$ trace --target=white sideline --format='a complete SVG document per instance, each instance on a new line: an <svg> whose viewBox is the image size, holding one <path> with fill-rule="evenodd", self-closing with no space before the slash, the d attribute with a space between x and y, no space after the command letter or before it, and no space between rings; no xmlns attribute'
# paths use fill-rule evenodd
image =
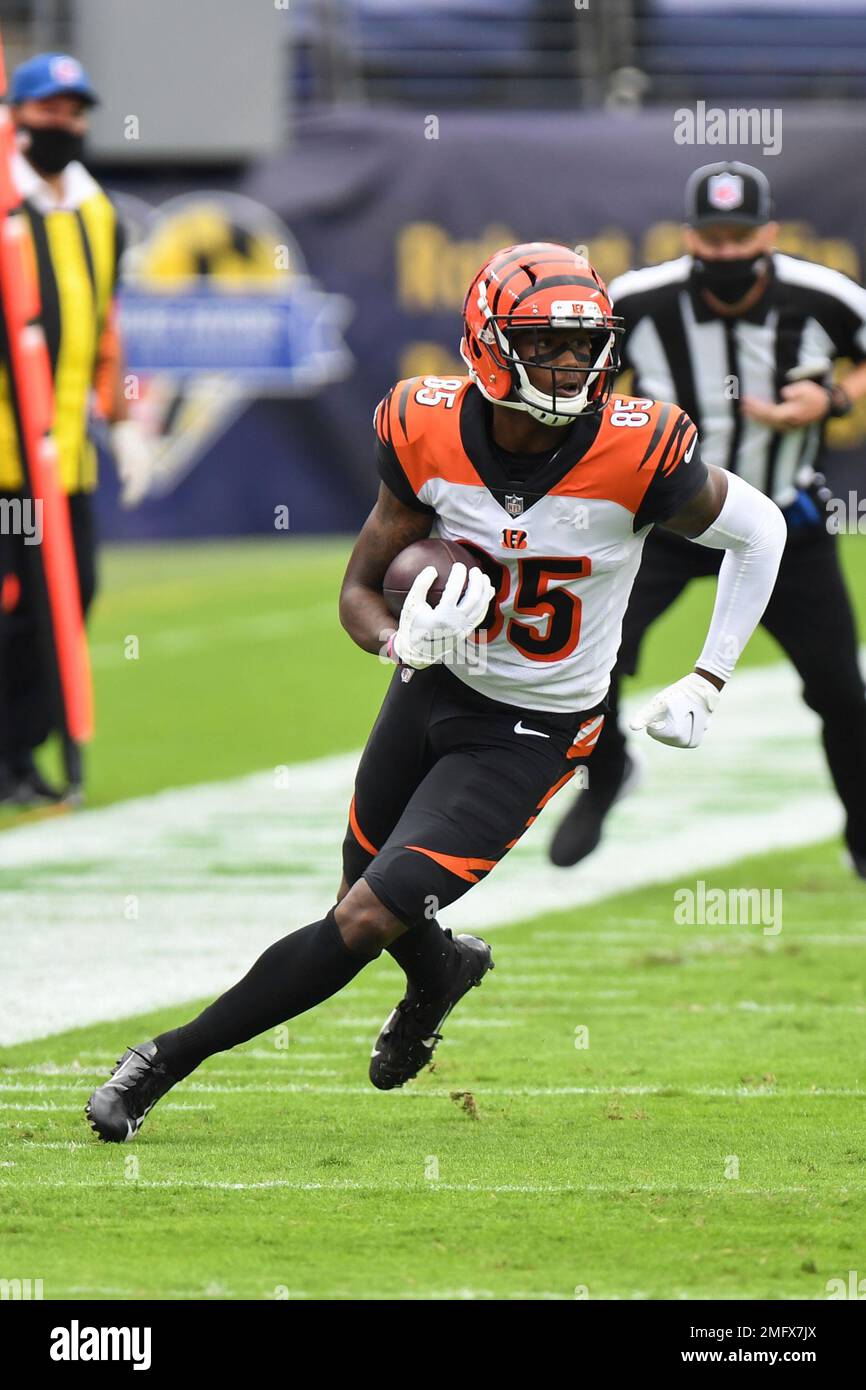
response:
<svg viewBox="0 0 866 1390"><path fill-rule="evenodd" d="M8 1044L216 994L240 977L265 946L294 928L320 918L332 903L340 872L340 852L357 753L293 765L281 787L271 772L177 790L15 828L0 835L0 948L0 1044ZM710 869L756 852L809 843L838 833L843 820L819 748L818 721L801 702L795 673L782 664L737 674L725 694L704 748L694 752L668 749L643 736L634 741L646 765L643 785L614 811L605 843L593 857L572 871L555 871L546 860L547 839L573 793L566 788L492 874L440 918L456 929L485 930L553 911L578 907L651 882L705 878ZM575 912L574 930L592 929L592 918ZM10 870L23 882L8 886Z"/></svg>

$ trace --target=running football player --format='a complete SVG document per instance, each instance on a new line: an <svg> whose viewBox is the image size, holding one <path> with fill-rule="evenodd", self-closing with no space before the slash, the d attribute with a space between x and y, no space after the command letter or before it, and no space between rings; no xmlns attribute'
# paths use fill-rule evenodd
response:
<svg viewBox="0 0 866 1390"><path fill-rule="evenodd" d="M675 404L611 396L622 324L613 314L605 286L587 261L563 245L531 243L501 250L478 273L466 294L462 348L467 377L402 380L374 413L381 487L350 559L340 598L340 620L358 646L397 665L358 768L336 903L321 920L295 930L265 951L245 977L191 1021L125 1051L110 1079L89 1097L88 1118L102 1140L133 1139L152 1104L207 1059L314 1007L347 985L365 965L387 950L407 974L407 992L386 1021L373 1049L369 1078L381 1090L401 1086L429 1062L448 1012L493 967L489 945L470 934L453 938L435 917L491 872L549 800L589 758L603 724L605 699L627 602L649 528L658 523L711 548L725 549L709 633L693 670L653 699L639 719L651 736L676 748L698 747L731 673L771 594L785 539L786 525L776 505L737 476L702 464L692 421ZM387 566L406 546L431 534L469 546L483 568L454 565L438 606L425 601L436 570L422 570L409 591L396 628L381 594Z"/></svg>

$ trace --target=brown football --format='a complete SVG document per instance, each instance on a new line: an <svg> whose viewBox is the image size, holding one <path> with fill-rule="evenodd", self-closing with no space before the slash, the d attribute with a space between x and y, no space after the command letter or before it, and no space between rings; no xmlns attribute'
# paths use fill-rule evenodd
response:
<svg viewBox="0 0 866 1390"><path fill-rule="evenodd" d="M441 598L445 584L455 562L466 564L467 574L473 568L483 568L472 553L459 543L437 538L429 538L414 543L400 552L391 563L386 573L383 585L383 595L390 611L395 618L399 616L406 596L417 575L427 566L435 566L437 575L426 599L434 608Z"/></svg>

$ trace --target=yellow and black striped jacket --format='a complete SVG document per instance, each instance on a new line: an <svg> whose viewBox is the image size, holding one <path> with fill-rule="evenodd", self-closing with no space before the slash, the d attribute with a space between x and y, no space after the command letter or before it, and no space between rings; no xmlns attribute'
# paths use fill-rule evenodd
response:
<svg viewBox="0 0 866 1390"><path fill-rule="evenodd" d="M63 202L56 206L48 186L20 155L16 159L16 177L29 220L40 285L42 318L53 374L55 402L53 433L57 444L61 484L68 494L93 490L97 481L96 449L87 434L90 398L104 337L110 329L111 313L121 249L121 232L113 204L81 164L72 162L64 172ZM23 479L5 364L0 365L0 492L20 490Z"/></svg>

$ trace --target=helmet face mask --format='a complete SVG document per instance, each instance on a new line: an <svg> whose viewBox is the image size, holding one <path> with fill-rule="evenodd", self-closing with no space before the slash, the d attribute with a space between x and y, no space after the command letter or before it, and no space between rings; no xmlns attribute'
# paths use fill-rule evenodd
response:
<svg viewBox="0 0 866 1390"><path fill-rule="evenodd" d="M525 411L546 425L570 425L578 416L599 414L609 400L615 377L620 369L618 341L623 331L623 321L613 315L604 284L586 260L566 247L548 243L531 243L498 252L475 277L464 306L464 335L460 352L478 389L493 403Z"/></svg>

